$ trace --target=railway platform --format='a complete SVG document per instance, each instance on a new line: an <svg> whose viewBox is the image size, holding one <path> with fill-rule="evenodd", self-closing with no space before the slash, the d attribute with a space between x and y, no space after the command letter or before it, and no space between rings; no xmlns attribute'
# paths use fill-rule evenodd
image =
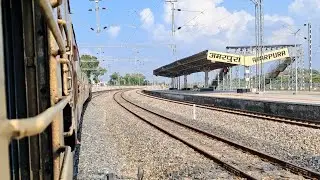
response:
<svg viewBox="0 0 320 180"><path fill-rule="evenodd" d="M192 102L202 105L203 104L210 105L223 108L236 109L255 112L261 113L269 115L275 115L282 117L304 120L320 121L320 92L299 92L295 94L291 91L273 91L263 92L258 94L254 93L238 93L235 91L216 91L208 92L190 91L168 90L145 90L144 92L147 94L169 99L176 100Z"/></svg>

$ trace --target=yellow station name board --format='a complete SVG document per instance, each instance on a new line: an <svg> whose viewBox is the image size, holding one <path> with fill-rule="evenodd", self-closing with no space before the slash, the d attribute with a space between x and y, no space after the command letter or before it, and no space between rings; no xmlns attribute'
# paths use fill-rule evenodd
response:
<svg viewBox="0 0 320 180"><path fill-rule="evenodd" d="M208 51L207 58L209 60L216 62L221 62L225 63L232 64L247 66L251 66L261 62L262 61L264 63L272 61L286 58L290 57L288 50L288 48L283 48L274 51L266 52L261 56L257 58L256 56L246 56L235 54L227 53L223 53L215 51Z"/></svg>
<svg viewBox="0 0 320 180"><path fill-rule="evenodd" d="M288 48L283 48L281 49L269 52L264 53L263 55L257 58L256 56L247 56L246 58L246 62L251 63L247 65L250 66L254 65L258 63L259 65L261 62L262 61L264 63L272 61L286 58L290 57L288 50Z"/></svg>
<svg viewBox="0 0 320 180"><path fill-rule="evenodd" d="M240 55L227 53L223 53L215 51L209 51L207 55L207 59L216 62L222 62L232 64L237 64L239 65L243 63L244 61L244 56Z"/></svg>

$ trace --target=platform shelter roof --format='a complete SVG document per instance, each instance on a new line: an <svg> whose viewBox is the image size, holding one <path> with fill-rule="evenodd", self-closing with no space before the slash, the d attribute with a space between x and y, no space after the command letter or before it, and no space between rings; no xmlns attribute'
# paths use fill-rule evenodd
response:
<svg viewBox="0 0 320 180"><path fill-rule="evenodd" d="M235 54L212 51L206 50L191 56L182 59L166 65L154 70L153 74L157 76L172 77L176 77L184 75L188 75L193 73L200 72L209 71L239 65L248 67L262 63L265 63L279 59L285 59L290 57L290 54L288 48L281 48L283 49L272 50L274 51L263 52L263 54L259 56Z"/></svg>
<svg viewBox="0 0 320 180"><path fill-rule="evenodd" d="M236 64L227 63L223 62L216 62L208 59L208 54L209 50L206 50L201 52L185 58L181 59L169 64L163 66L153 71L153 74L157 76L170 77L176 77L184 75L187 75L198 72L210 71L212 70L219 69L227 67L235 66Z"/></svg>

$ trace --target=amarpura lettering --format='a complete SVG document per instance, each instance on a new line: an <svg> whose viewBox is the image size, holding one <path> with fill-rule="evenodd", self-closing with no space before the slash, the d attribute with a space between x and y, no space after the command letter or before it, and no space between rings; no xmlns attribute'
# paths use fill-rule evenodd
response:
<svg viewBox="0 0 320 180"><path fill-rule="evenodd" d="M262 61L273 59L280 58L284 56L286 56L286 51L284 50L285 51L277 52L273 53L264 55L257 58L255 57L253 58L253 62Z"/></svg>
<svg viewBox="0 0 320 180"><path fill-rule="evenodd" d="M240 62L240 60L241 58L236 56L226 55L214 53L209 53L209 58L218 59L223 60L227 62Z"/></svg>

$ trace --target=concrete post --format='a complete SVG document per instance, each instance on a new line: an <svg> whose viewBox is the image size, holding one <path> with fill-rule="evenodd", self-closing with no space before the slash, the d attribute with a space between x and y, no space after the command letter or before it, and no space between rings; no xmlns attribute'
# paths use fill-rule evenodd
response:
<svg viewBox="0 0 320 180"><path fill-rule="evenodd" d="M236 67L238 82L238 88L241 88L241 84L240 73L240 67L238 66Z"/></svg>
<svg viewBox="0 0 320 180"><path fill-rule="evenodd" d="M229 90L232 90L233 86L232 88L233 85L232 80L233 77L232 76L233 71L231 70L234 68L230 67L229 72Z"/></svg>
<svg viewBox="0 0 320 180"><path fill-rule="evenodd" d="M209 71L206 70L205 73L205 88L208 88L210 86L208 85L209 79Z"/></svg>
<svg viewBox="0 0 320 180"><path fill-rule="evenodd" d="M218 72L218 78L217 85L217 89L221 90L219 89L221 89L220 86L220 72Z"/></svg>
<svg viewBox="0 0 320 180"><path fill-rule="evenodd" d="M291 72L288 77L288 90L292 89L290 87L291 76Z"/></svg>
<svg viewBox="0 0 320 180"><path fill-rule="evenodd" d="M172 77L171 80L171 88L174 88L174 77Z"/></svg>
<svg viewBox="0 0 320 180"><path fill-rule="evenodd" d="M283 76L282 73L280 77L281 79L280 78L281 82L279 83L281 83L280 86L280 90L284 90L283 85Z"/></svg>
<svg viewBox="0 0 320 180"><path fill-rule="evenodd" d="M222 78L222 90L225 90L225 75L223 73Z"/></svg>
<svg viewBox="0 0 320 180"><path fill-rule="evenodd" d="M178 77L176 77L176 88L179 89L179 86Z"/></svg>
<svg viewBox="0 0 320 180"><path fill-rule="evenodd" d="M245 66L245 70L244 75L246 84L246 88L250 88L250 67L249 66Z"/></svg>
<svg viewBox="0 0 320 180"><path fill-rule="evenodd" d="M175 77L175 88L178 88L178 84L177 77Z"/></svg>
<svg viewBox="0 0 320 180"><path fill-rule="evenodd" d="M186 89L188 87L187 84L187 75L184 75L184 88Z"/></svg>

